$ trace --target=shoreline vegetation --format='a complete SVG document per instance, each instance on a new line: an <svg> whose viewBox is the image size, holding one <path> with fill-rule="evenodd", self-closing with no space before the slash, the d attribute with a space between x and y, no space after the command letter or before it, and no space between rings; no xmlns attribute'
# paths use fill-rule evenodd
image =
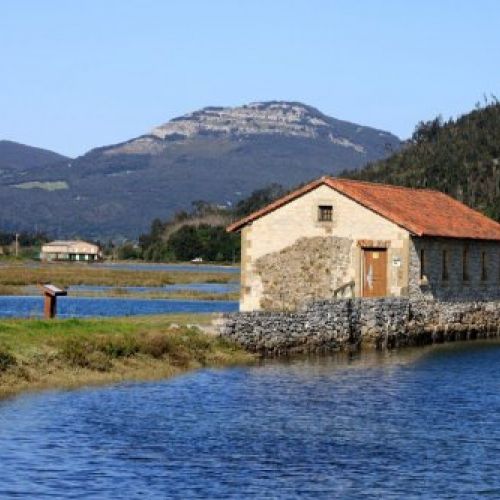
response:
<svg viewBox="0 0 500 500"><path fill-rule="evenodd" d="M239 299L239 291L221 293L199 290L167 290L160 287L171 285L187 285L200 283L218 285L233 285L239 283L239 273L230 273L222 271L199 271L193 272L180 270L166 271L158 271L100 267L93 264L67 263L37 263L29 261L0 260L0 296L13 296L40 295L41 291L36 289L37 284L49 282L63 289L76 285L97 286L109 287L105 290L70 290L71 297L100 297L158 299L176 299L212 301L235 301ZM158 288L157 290L143 291L134 290L126 287L145 287Z"/></svg>
<svg viewBox="0 0 500 500"><path fill-rule="evenodd" d="M166 378L194 369L205 367L221 367L252 362L256 357L229 341L210 334L210 326L214 315L200 314L171 314L160 316L143 316L129 317L43 320L39 319L0 319L0 399L24 392L32 392L47 389L72 388L127 381L151 380ZM221 284L238 284L239 274L216 270L196 270L192 272L181 270L158 271L105 267L75 263L41 263L23 260L0 259L0 295L42 295L36 284L49 282L61 288L66 288L77 285L102 286L107 290L70 290L70 295L76 297L112 297L154 299L237 300L238 292L216 293L193 290L161 290L164 285L188 285L192 283ZM137 291L128 287L158 287L158 290Z"/></svg>
<svg viewBox="0 0 500 500"><path fill-rule="evenodd" d="M159 271L139 270L103 267L91 264L62 264L7 261L0 266L0 287L13 287L35 285L39 283L50 282L62 288L72 285L89 285L119 287L133 286L150 287L178 284L203 283L219 284L238 283L239 275L234 273L211 271Z"/></svg>
<svg viewBox="0 0 500 500"><path fill-rule="evenodd" d="M0 321L0 400L24 392L33 392L46 389L66 389L127 381L141 381L168 378L190 370L206 367L223 367L254 362L258 358L229 341L209 333L209 328L213 319L213 315L169 315L165 316L145 316L121 318L44 320L24 319L9 319Z"/></svg>

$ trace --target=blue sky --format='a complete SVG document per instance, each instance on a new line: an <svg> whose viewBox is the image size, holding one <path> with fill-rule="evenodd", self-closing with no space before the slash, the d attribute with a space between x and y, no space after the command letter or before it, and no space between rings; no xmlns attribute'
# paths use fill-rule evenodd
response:
<svg viewBox="0 0 500 500"><path fill-rule="evenodd" d="M251 0L247 1L201 0L87 0L83 1L43 0L3 0L0 4L0 139L10 139L76 156L93 147L118 142L141 134L173 117L210 105L237 105L271 99L303 101L334 117L388 130L406 139L418 121L441 114L446 118L469 111L485 93L500 96L500 2L493 0L419 1Z"/></svg>

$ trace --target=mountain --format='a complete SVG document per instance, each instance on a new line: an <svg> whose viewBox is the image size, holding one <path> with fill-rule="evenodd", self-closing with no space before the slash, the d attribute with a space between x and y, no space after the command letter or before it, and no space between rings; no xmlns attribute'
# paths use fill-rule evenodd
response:
<svg viewBox="0 0 500 500"><path fill-rule="evenodd" d="M344 169L356 169L367 163L387 156L400 148L401 141L390 133L328 117L316 109L300 103L272 101L237 107L209 107L172 120L153 129L150 133L119 144L97 148L74 160L58 160L37 170L21 169L13 176L0 176L0 195L6 202L0 214L0 229L32 229L36 226L57 236L79 236L99 238L116 237L136 237L148 228L153 218L166 218L177 211L190 208L192 202L198 200L230 206L254 190L276 182L288 187L324 174L335 174Z"/></svg>
<svg viewBox="0 0 500 500"><path fill-rule="evenodd" d="M404 186L433 188L445 192L461 201L495 219L500 221L500 103L496 100L456 119L445 122L440 118L426 122L422 122L417 126L409 144L387 159L376 162L357 172L343 172L344 176L362 180L400 185Z"/></svg>
<svg viewBox="0 0 500 500"><path fill-rule="evenodd" d="M7 172L18 171L28 171L32 169L36 169L60 161L68 160L67 157L51 151L6 140L0 140L0 173L3 177Z"/></svg>

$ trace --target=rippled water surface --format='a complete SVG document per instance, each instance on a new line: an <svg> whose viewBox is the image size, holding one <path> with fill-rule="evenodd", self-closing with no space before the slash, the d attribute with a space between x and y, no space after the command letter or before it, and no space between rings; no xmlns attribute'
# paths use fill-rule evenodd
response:
<svg viewBox="0 0 500 500"><path fill-rule="evenodd" d="M117 269L137 271L168 271L191 272L200 272L231 273L240 274L240 266L233 266L210 264L192 264L188 263L184 264L169 264L155 263L113 262L102 262L89 264L94 268L102 268ZM40 262L32 261L24 263L29 267L39 267L42 265ZM88 264L74 262L72 265L90 265ZM0 268L7 264L0 263Z"/></svg>
<svg viewBox="0 0 500 500"><path fill-rule="evenodd" d="M67 288L70 293L73 291L80 292L94 292L107 293L112 292L117 289L124 290L130 293L168 292L185 291L191 291L216 294L221 294L239 291L240 283L191 283L187 284L174 284L155 287L137 286L121 286L117 287L112 286L92 285L73 285Z"/></svg>
<svg viewBox="0 0 500 500"><path fill-rule="evenodd" d="M98 268L100 267L105 268L129 270L144 271L169 271L192 272L214 272L233 273L237 274L240 273L240 268L236 266L227 266L211 264L171 264L151 263L153 264L126 262L115 263L111 262L106 262L102 263L92 264Z"/></svg>
<svg viewBox="0 0 500 500"><path fill-rule="evenodd" d="M238 310L238 303L234 301L220 301L157 299L125 298L116 298L100 297L96 298L74 297L58 297L57 310L60 318L76 317L122 316L178 313L200 313L223 312L233 312ZM0 296L0 317L41 317L43 313L43 296Z"/></svg>
<svg viewBox="0 0 500 500"><path fill-rule="evenodd" d="M30 395L0 403L0 497L7 497L176 498L210 497L215 498L471 498L500 496L500 344L496 342L472 342L387 354L370 354L348 363L344 358L322 358L289 362L271 362L257 367L199 371L164 382L121 385L112 387Z"/></svg>

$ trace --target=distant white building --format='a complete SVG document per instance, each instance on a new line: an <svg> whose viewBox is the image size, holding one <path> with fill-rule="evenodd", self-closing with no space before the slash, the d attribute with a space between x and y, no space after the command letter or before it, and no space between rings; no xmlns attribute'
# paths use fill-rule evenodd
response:
<svg viewBox="0 0 500 500"><path fill-rule="evenodd" d="M41 260L50 261L96 261L102 259L102 254L101 249L97 245L83 241L78 240L76 241L54 241L43 245L40 256Z"/></svg>

